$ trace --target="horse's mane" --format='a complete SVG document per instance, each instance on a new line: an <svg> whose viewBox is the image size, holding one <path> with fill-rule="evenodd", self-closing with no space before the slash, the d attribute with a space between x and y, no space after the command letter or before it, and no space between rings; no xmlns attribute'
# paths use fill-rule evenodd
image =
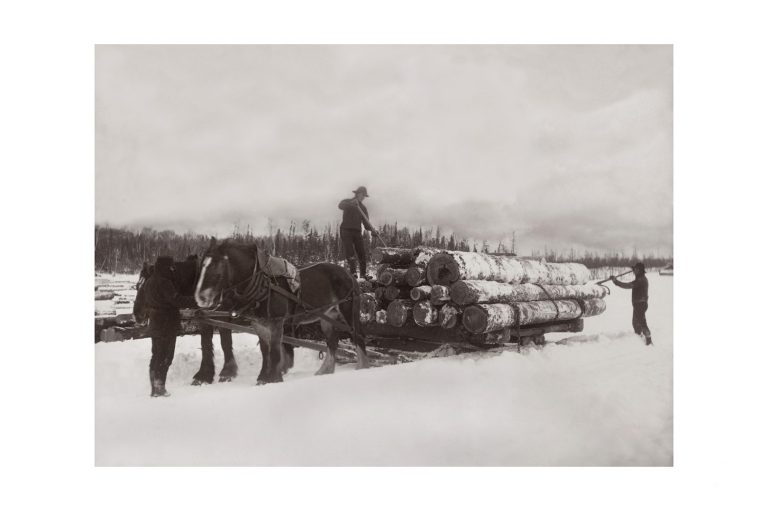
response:
<svg viewBox="0 0 768 512"><path fill-rule="evenodd" d="M227 238L221 242L217 247L219 249L233 248L242 250L251 251L259 251L268 252L256 242L245 242L241 241L231 238Z"/></svg>

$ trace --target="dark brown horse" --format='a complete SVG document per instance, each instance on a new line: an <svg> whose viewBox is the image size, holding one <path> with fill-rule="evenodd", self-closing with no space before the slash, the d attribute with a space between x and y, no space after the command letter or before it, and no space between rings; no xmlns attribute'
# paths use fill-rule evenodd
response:
<svg viewBox="0 0 768 512"><path fill-rule="evenodd" d="M224 301L232 301L236 309L250 320L259 335L262 355L262 368L257 380L259 384L281 382L286 363L282 337L286 325L293 326L319 322L328 347L327 353L317 374L334 373L340 332L346 331L357 347L358 368L369 367L359 315L360 291L356 280L342 267L329 263L318 263L299 269L300 289L297 295L292 294L286 277L273 277L262 265L268 256L254 244L244 244L226 240L218 245L214 239L204 257L195 292L196 303L203 309L218 306Z"/></svg>
<svg viewBox="0 0 768 512"><path fill-rule="evenodd" d="M213 384L215 372L213 345L214 328L204 323L200 323L202 358L199 370L193 377L192 385L199 385L204 383ZM173 278L176 288L181 295L193 296L197 278L200 267L197 255L191 255L184 261L175 261L173 268ZM224 328L219 328L221 345L224 356L224 364L219 375L219 382L228 382L237 376L238 368L233 352L232 331ZM134 304L133 313L138 323L144 323L148 317L148 311L144 301L143 286L144 282L153 273L153 266L145 262L136 285L137 294Z"/></svg>

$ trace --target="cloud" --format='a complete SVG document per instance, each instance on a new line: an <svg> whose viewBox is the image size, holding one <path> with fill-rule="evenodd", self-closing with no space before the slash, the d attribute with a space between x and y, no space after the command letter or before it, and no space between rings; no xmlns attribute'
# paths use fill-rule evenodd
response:
<svg viewBox="0 0 768 512"><path fill-rule="evenodd" d="M522 250L549 247L672 251L672 63L670 46L98 46L96 57L96 222L178 228L220 233L238 220L264 232L268 217L286 225L289 220L308 218L320 226L338 221L337 201L362 183L372 192L368 205L374 222L389 220L416 227L438 224L464 238L498 240L516 232Z"/></svg>

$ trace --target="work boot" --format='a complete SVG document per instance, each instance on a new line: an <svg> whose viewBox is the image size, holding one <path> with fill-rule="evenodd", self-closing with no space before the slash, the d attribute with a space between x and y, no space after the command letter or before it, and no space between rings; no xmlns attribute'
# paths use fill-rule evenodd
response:
<svg viewBox="0 0 768 512"><path fill-rule="evenodd" d="M168 369L165 368L155 373L155 377L153 383L153 397L166 397L170 396L165 387L165 382Z"/></svg>
<svg viewBox="0 0 768 512"><path fill-rule="evenodd" d="M149 372L149 376L151 387L151 397L159 396L158 388L158 384L159 380L156 371L150 368Z"/></svg>

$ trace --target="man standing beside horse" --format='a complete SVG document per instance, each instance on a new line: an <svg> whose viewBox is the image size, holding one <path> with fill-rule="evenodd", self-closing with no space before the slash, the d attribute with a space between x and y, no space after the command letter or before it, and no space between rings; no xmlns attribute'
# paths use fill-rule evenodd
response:
<svg viewBox="0 0 768 512"><path fill-rule="evenodd" d="M149 367L149 372L152 397L166 397L171 395L165 389L167 373L174 357L177 334L181 326L181 319L180 308L196 308L194 297L179 295L173 280L173 258L166 256L161 256L157 258L154 272L147 279L142 288L149 312L149 332L152 342L152 354Z"/></svg>
<svg viewBox="0 0 768 512"><path fill-rule="evenodd" d="M360 277L366 278L367 260L361 230L361 223L374 236L379 235L369 220L368 211L363 202L368 196L366 187L361 186L354 190L354 198L344 199L339 203L338 208L344 211L340 230L340 235L343 247L344 255L353 276L357 277L357 260L360 264Z"/></svg>

